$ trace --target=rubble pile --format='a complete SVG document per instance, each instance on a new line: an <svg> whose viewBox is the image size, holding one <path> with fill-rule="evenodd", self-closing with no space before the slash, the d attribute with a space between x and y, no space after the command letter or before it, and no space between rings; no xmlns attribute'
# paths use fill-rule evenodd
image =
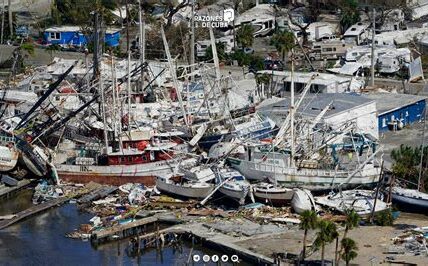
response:
<svg viewBox="0 0 428 266"><path fill-rule="evenodd" d="M392 239L393 244L390 248L389 253L394 254L399 254L428 256L428 246L427 242L428 238L428 227L419 227L412 229L406 230L401 234L393 238Z"/></svg>

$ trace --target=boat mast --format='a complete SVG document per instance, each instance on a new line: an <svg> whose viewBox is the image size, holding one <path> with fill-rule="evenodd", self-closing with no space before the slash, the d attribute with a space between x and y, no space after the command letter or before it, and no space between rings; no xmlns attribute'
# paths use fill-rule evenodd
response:
<svg viewBox="0 0 428 266"><path fill-rule="evenodd" d="M195 0L191 0L191 42L190 57L191 73L192 73L190 77L191 77L191 81L195 81L194 80L193 72L195 71L195 65L194 67L195 61L195 49L194 51L195 45L195 40L194 21L194 4Z"/></svg>
<svg viewBox="0 0 428 266"><path fill-rule="evenodd" d="M129 49L128 49L127 68L127 88L128 96L127 100L128 116L128 132L132 131L131 130L131 121L130 123L131 117L131 82L130 67L131 53Z"/></svg>
<svg viewBox="0 0 428 266"><path fill-rule="evenodd" d="M373 8L373 14L372 31L372 39L371 56L371 86L374 87L375 78L373 77L375 76L374 73L375 63L374 59L375 47L375 32L376 14L376 10L377 9Z"/></svg>
<svg viewBox="0 0 428 266"><path fill-rule="evenodd" d="M209 27L210 37L211 44L213 56L214 63L215 67L216 79L218 83L220 82L221 74L220 75L220 70L218 56L216 48L216 44L214 35L212 27Z"/></svg>
<svg viewBox="0 0 428 266"><path fill-rule="evenodd" d="M422 171L423 165L424 154L425 136L425 132L426 114L426 107L425 105L424 112L424 121L423 126L422 141L421 150L420 165L418 179L418 186L417 188L419 192L421 188L421 186Z"/></svg>
<svg viewBox="0 0 428 266"><path fill-rule="evenodd" d="M143 65L145 60L145 27L143 17L143 11L141 5L141 0L138 0L138 8L139 14L138 12L139 20L139 47L140 61L141 65ZM144 87L144 72L142 68L141 73L141 89L145 88Z"/></svg>
<svg viewBox="0 0 428 266"><path fill-rule="evenodd" d="M102 114L104 133L104 139L106 151L106 155L108 152L108 141L107 128L106 119L105 100L104 89L103 82L103 78L101 73L100 73L99 78L99 84L101 96L101 104ZM101 68L100 71L101 72Z"/></svg>
<svg viewBox="0 0 428 266"><path fill-rule="evenodd" d="M290 166L293 167L295 166L294 161L295 152L294 133L294 52L292 48L291 72L291 84L290 89L291 93L290 114L290 124L291 124L290 128L291 142L290 140L291 148L291 152L290 156L291 162Z"/></svg>
<svg viewBox="0 0 428 266"><path fill-rule="evenodd" d="M161 26L161 33L164 45L164 47L168 62L171 76L173 80L174 86L175 87L179 102L180 106L186 126L189 127L188 119L186 110L185 110L182 99L181 90L179 87L179 84L177 78L176 70L174 67L171 56L168 43L165 34L164 29L162 24Z"/></svg>
<svg viewBox="0 0 428 266"><path fill-rule="evenodd" d="M1 27L0 40L0 44L3 44L4 36L4 25L5 17L4 19L5 11L4 13L5 9L5 0L3 0L2 5L2 10Z"/></svg>

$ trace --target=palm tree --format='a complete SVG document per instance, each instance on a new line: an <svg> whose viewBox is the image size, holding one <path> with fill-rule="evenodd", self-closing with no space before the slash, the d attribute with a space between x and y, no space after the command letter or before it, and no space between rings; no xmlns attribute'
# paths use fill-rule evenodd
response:
<svg viewBox="0 0 428 266"><path fill-rule="evenodd" d="M341 256L344 261L345 259L346 265L347 266L348 266L350 261L356 258L358 255L356 251L358 248L355 241L349 238L343 238L341 242L343 253Z"/></svg>
<svg viewBox="0 0 428 266"><path fill-rule="evenodd" d="M53 55L56 51L57 52L61 50L61 47L57 44L52 44L48 46L45 50L49 53L50 57L51 62L53 59Z"/></svg>
<svg viewBox="0 0 428 266"><path fill-rule="evenodd" d="M271 40L271 44L274 45L278 52L281 53L283 62L285 59L285 54L289 52L295 45L295 41L293 33L288 31L283 31L285 32L280 32L273 35Z"/></svg>
<svg viewBox="0 0 428 266"><path fill-rule="evenodd" d="M237 30L236 37L238 45L239 45L243 48L247 47L251 47L253 43L254 35L253 37L254 29L248 24L244 24Z"/></svg>
<svg viewBox="0 0 428 266"><path fill-rule="evenodd" d="M360 21L360 17L358 7L358 1L356 0L342 0L340 4L340 7L342 11L340 19L340 25L343 33L352 25Z"/></svg>
<svg viewBox="0 0 428 266"><path fill-rule="evenodd" d="M300 228L304 230L303 247L302 255L302 259L304 259L306 254L306 243L308 230L312 230L316 228L318 219L317 215L314 211L306 210L301 214L300 219Z"/></svg>
<svg viewBox="0 0 428 266"><path fill-rule="evenodd" d="M358 227L360 219L359 215L352 209L353 210L348 210L345 212L346 216L345 225L345 230L343 238L346 238L348 231L356 227Z"/></svg>
<svg viewBox="0 0 428 266"><path fill-rule="evenodd" d="M339 247L339 232L336 230L332 235L332 236L335 240L336 241L335 246L335 265L339 264L338 263Z"/></svg>
<svg viewBox="0 0 428 266"><path fill-rule="evenodd" d="M35 52L35 48L33 44L34 43L29 42L25 42L21 44L20 47L21 50L26 52L28 55L33 56L34 56Z"/></svg>
<svg viewBox="0 0 428 266"><path fill-rule="evenodd" d="M319 232L318 230L316 241L315 239L315 246L317 247L321 247L321 259L322 265L324 265L325 245L332 242L337 236L337 228L336 224L330 221L322 220L318 223Z"/></svg>
<svg viewBox="0 0 428 266"><path fill-rule="evenodd" d="M359 215L353 209L349 209L345 211L346 216L345 223L345 229L344 234L342 240L343 242L343 239L347 238L347 235L348 231L356 227L358 227L360 219ZM342 246L339 252L339 255L343 253L343 246ZM337 265L339 261L336 255L336 263Z"/></svg>

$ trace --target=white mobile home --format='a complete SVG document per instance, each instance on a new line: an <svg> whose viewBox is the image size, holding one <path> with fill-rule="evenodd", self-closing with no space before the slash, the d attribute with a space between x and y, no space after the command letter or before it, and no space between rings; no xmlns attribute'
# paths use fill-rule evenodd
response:
<svg viewBox="0 0 428 266"><path fill-rule="evenodd" d="M275 11L272 5L268 4L259 4L236 17L234 23L235 31L239 29L241 26L246 24L251 25L254 30L253 35L255 37L263 37L270 34L274 31L275 27ZM219 32L224 36L233 35L233 27L229 26L228 28L218 28Z"/></svg>
<svg viewBox="0 0 428 266"><path fill-rule="evenodd" d="M225 52L227 54L231 53L233 51L234 43L233 36L227 36L219 38L216 39L216 43L220 43L224 44ZM197 57L204 57L206 54L207 49L211 46L211 41L209 40L204 40L202 41L197 41L196 44L196 53Z"/></svg>
<svg viewBox="0 0 428 266"><path fill-rule="evenodd" d="M351 47L346 43L340 40L336 39L337 40L330 40L318 42L313 43L311 52L309 53L309 57L311 61L318 60L322 60L339 59L345 56L347 49Z"/></svg>
<svg viewBox="0 0 428 266"><path fill-rule="evenodd" d="M346 43L359 45L366 41L367 37L367 30L369 26L370 25L366 24L360 22L352 26L344 33L343 38L344 39Z"/></svg>

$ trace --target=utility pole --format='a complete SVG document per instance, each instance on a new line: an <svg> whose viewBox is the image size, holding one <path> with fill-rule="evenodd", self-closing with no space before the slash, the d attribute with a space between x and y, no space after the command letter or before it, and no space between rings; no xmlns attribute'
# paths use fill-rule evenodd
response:
<svg viewBox="0 0 428 266"><path fill-rule="evenodd" d="M100 70L99 67L100 56L102 53L101 41L100 43L101 36L100 31L101 31L100 27L101 23L101 19L98 12L96 11L95 10L94 17L94 41L93 62L93 80L97 79L99 75Z"/></svg>
<svg viewBox="0 0 428 266"><path fill-rule="evenodd" d="M3 0L2 7L2 12L1 25L1 29L0 44L3 44L4 38L4 24L5 8L5 0Z"/></svg>
<svg viewBox="0 0 428 266"><path fill-rule="evenodd" d="M374 87L375 79L375 73L374 75L375 67L375 59L374 61L375 53L374 55L375 49L375 31L376 15L376 11L374 7L373 9L373 13L372 32L372 37L371 62L371 86Z"/></svg>
<svg viewBox="0 0 428 266"><path fill-rule="evenodd" d="M9 37L11 40L14 34L13 33L13 21L11 5L11 0L8 0L8 17L9 23L10 37Z"/></svg>
<svg viewBox="0 0 428 266"><path fill-rule="evenodd" d="M194 20L194 4L195 0L192 0L191 9L191 40L190 59L191 71L192 75L191 76L191 80L194 81L194 78L193 73L195 69L194 65L195 63L195 49L194 51L195 45L195 39Z"/></svg>
<svg viewBox="0 0 428 266"><path fill-rule="evenodd" d="M128 54L130 50L130 46L129 29L129 19L130 15L128 3L128 0L126 0L126 5L125 5L127 17L126 30L126 47Z"/></svg>

